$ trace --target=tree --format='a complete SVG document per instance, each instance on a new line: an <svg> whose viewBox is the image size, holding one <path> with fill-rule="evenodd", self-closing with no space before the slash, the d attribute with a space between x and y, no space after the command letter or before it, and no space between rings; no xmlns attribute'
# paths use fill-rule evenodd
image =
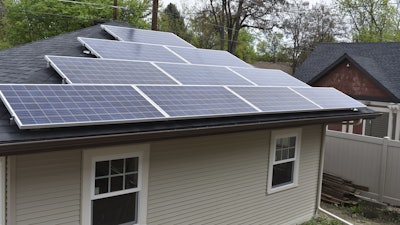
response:
<svg viewBox="0 0 400 225"><path fill-rule="evenodd" d="M278 60L278 53L279 53L283 51L283 34L279 32L274 31L270 32L265 32L266 40L260 41L257 46L257 51L261 60L266 61L273 61L275 64Z"/></svg>
<svg viewBox="0 0 400 225"><path fill-rule="evenodd" d="M171 3L169 3L165 9L160 13L160 18L158 23L159 25L159 30L164 31L171 32L190 42L190 35L187 28L183 17L175 5Z"/></svg>
<svg viewBox="0 0 400 225"><path fill-rule="evenodd" d="M343 29L342 22L338 14L336 14L334 9L331 9L322 4L317 4L310 9L307 2L297 1L289 6L283 25L285 34L290 41L286 47L286 52L290 55L293 72L294 73L299 64L305 59L316 45L321 42L333 42L338 37L343 34Z"/></svg>
<svg viewBox="0 0 400 225"><path fill-rule="evenodd" d="M336 2L339 6L340 10L344 12L346 16L350 18L353 30L353 40L359 42L394 41L399 40L399 32L398 21L396 21L396 8L392 5L390 0L337 0Z"/></svg>
<svg viewBox="0 0 400 225"><path fill-rule="evenodd" d="M113 15L113 9L112 11L113 0L82 0L78 2L82 4L75 4L71 1L49 0L39 0L35 1L29 0L4 0L4 4L6 8L5 15L2 22L3 28L3 36L10 44L14 45L21 44L50 37L62 33L67 32L95 24L99 22L111 20ZM120 8L120 20L136 25L144 25L143 15L150 6L150 0L126 0L120 2L119 6L127 8Z"/></svg>
<svg viewBox="0 0 400 225"><path fill-rule="evenodd" d="M229 52L234 53L237 46L240 31L244 28L271 29L277 25L274 19L279 7L285 3L285 0L271 0L267 1L263 0L254 0L250 1L238 0L209 0L205 6L196 13L194 20L199 21L204 24L210 24L213 32L215 32L218 36L220 49L227 49Z"/></svg>
<svg viewBox="0 0 400 225"><path fill-rule="evenodd" d="M254 47L254 43L255 39L253 35L245 29L242 29L239 34L238 42L236 46L237 46L235 50L235 55L247 62L252 63L256 58L256 53Z"/></svg>

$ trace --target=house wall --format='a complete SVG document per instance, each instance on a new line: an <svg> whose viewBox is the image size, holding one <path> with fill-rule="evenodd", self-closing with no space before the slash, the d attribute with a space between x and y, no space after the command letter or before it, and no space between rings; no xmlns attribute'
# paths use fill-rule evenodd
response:
<svg viewBox="0 0 400 225"><path fill-rule="evenodd" d="M332 70L325 75L314 83L313 86L330 87L334 87L342 92L354 97L359 96L365 97L380 98L391 98L391 96L385 91L380 88L372 79L367 76L356 66L347 60L345 60L337 66ZM346 66L349 65L349 67Z"/></svg>
<svg viewBox="0 0 400 225"><path fill-rule="evenodd" d="M170 140L150 143L150 162L148 188L147 224L187 224L191 223L214 224L295 224L310 219L316 210L320 149L320 137L323 129L322 125L303 127L300 156L299 183L297 187L272 194L266 194L270 135L268 130ZM15 224L79 224L82 167L81 162L82 151L62 151L56 152L16 156L14 165L15 169L11 174L16 179L10 185L16 200L14 214L15 218Z"/></svg>
<svg viewBox="0 0 400 225"><path fill-rule="evenodd" d="M303 128L302 146L300 158L299 181L299 186L293 189L267 195L266 188L268 169L269 143L270 132L266 130L253 132L166 141L154 143L151 147L148 210L148 224L188 224L192 223L213 224L277 224L294 223L298 219L308 219L313 216L316 205L317 186L321 125Z"/></svg>
<svg viewBox="0 0 400 225"><path fill-rule="evenodd" d="M80 197L81 181L80 177L81 171L81 151L62 151L60 152L52 152L39 154L21 155L15 156L11 166L16 169L11 171L12 186L10 191L12 192L10 201L15 204L11 204L15 210L14 214L16 218L9 218L8 224L14 224L18 225L29 224L54 225L55 224L79 224L80 216Z"/></svg>

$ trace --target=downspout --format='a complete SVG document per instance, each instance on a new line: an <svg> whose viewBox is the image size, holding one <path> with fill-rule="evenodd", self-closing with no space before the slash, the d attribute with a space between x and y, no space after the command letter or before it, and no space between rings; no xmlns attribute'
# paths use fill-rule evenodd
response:
<svg viewBox="0 0 400 225"><path fill-rule="evenodd" d="M353 225L353 224L328 211L322 208L321 207L320 203L321 201L322 185L323 171L324 165L325 145L325 139L326 135L327 125L324 124L323 127L321 134L321 142L320 159L319 172L318 183L317 202L316 201L317 208L315 215L316 214L317 216L318 212L322 212L333 218L342 222L348 225Z"/></svg>

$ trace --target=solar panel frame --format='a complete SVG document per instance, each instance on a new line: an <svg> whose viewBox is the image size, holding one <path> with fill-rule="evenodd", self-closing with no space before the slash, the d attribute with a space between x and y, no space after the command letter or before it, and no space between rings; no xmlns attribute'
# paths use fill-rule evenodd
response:
<svg viewBox="0 0 400 225"><path fill-rule="evenodd" d="M226 51L209 49L199 49L185 48L169 46L165 48L167 48L179 55L186 60L192 64L207 65L232 66L230 67L243 67L252 68L252 66L241 60L235 56Z"/></svg>
<svg viewBox="0 0 400 225"><path fill-rule="evenodd" d="M15 84L11 85L0 85L0 97L13 118L20 129L29 129L59 127L66 127L90 125L114 124L153 121L167 118L165 115L149 102L139 93L129 85L46 85L42 84L36 85L24 85Z"/></svg>
<svg viewBox="0 0 400 225"><path fill-rule="evenodd" d="M79 41L96 56L99 58L115 59L130 60L157 62L184 63L186 62L172 52L166 47L161 45L147 44L141 44L137 43L120 41L99 39L78 37Z"/></svg>
<svg viewBox="0 0 400 225"><path fill-rule="evenodd" d="M183 64L159 63L154 63L160 68L178 81L183 85L214 85L223 86L230 85L228 86L237 85L248 85L253 86L253 84L244 78L240 76L226 67L222 66L203 65Z"/></svg>
<svg viewBox="0 0 400 225"><path fill-rule="evenodd" d="M232 67L231 69L242 76L259 86L277 86L288 87L286 86L295 87L310 87L310 86L290 75L280 70L271 69L251 68L244 68Z"/></svg>
<svg viewBox="0 0 400 225"><path fill-rule="evenodd" d="M290 88L297 93L305 98L310 100L324 109L334 110L335 109L351 109L367 107L365 105L358 101L339 91L334 88L328 87L316 87L308 88L294 87Z"/></svg>
<svg viewBox="0 0 400 225"><path fill-rule="evenodd" d="M173 46L182 47L195 48L195 47L178 36L176 34L169 32L156 31L140 29L115 26L107 25L101 25L102 29L103 29L108 33L118 40L122 41L126 41L140 43L158 44L160 45ZM136 35L131 33L133 32L139 33Z"/></svg>
<svg viewBox="0 0 400 225"><path fill-rule="evenodd" d="M174 86L148 86L138 85L137 87L156 104L167 113L170 117L174 119L214 117L223 116L234 116L259 113L257 109L248 104L240 98L233 94L222 86L204 86L180 85Z"/></svg>
<svg viewBox="0 0 400 225"><path fill-rule="evenodd" d="M291 112L296 111L294 112L317 110L321 110L322 108L287 87L279 87L259 86L253 87L249 86L247 87L241 86L243 87L230 87L228 88L238 95L245 99L264 113L272 113Z"/></svg>
<svg viewBox="0 0 400 225"><path fill-rule="evenodd" d="M60 75L69 84L79 83L84 84L168 84L175 85L180 84L161 70L151 62L125 60L105 59L76 57L54 56L45 55L45 58L48 62Z"/></svg>

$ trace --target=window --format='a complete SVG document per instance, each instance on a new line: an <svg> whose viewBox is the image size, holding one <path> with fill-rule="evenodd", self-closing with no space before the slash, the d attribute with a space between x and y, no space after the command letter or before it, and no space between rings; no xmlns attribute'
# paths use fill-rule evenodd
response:
<svg viewBox="0 0 400 225"><path fill-rule="evenodd" d="M288 130L271 131L271 143L270 152L268 184L267 192L272 193L290 188L297 186L298 177L299 157L300 147L301 133L301 129L292 129Z"/></svg>
<svg viewBox="0 0 400 225"><path fill-rule="evenodd" d="M94 183L92 201L92 225L136 224L137 222L137 208L138 192L141 190L138 184L139 164L139 157L130 157L128 158L117 158L110 160L100 160L94 162Z"/></svg>
<svg viewBox="0 0 400 225"><path fill-rule="evenodd" d="M83 152L82 201L82 224L101 225L112 225L121 224L125 225L146 224L147 195L148 163L149 145L133 145L122 147L104 148L93 150L88 150Z"/></svg>

